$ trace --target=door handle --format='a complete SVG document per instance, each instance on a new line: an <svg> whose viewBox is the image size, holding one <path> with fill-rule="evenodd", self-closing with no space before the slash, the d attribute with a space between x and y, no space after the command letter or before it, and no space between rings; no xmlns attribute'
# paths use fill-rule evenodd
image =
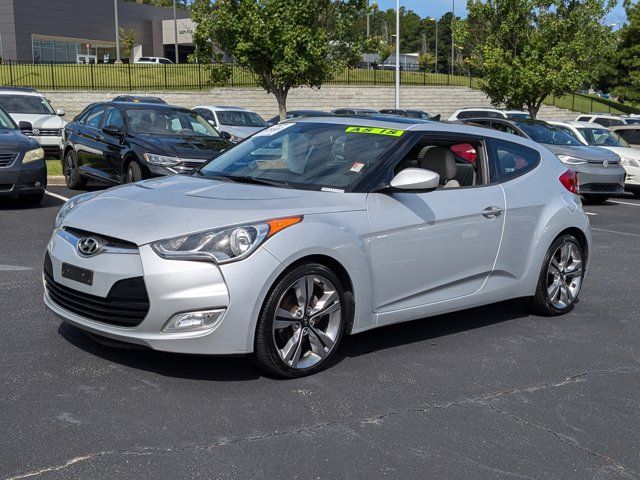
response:
<svg viewBox="0 0 640 480"><path fill-rule="evenodd" d="M498 207L492 206L486 208L482 211L482 215L489 219L497 218L498 217L503 213L504 209Z"/></svg>

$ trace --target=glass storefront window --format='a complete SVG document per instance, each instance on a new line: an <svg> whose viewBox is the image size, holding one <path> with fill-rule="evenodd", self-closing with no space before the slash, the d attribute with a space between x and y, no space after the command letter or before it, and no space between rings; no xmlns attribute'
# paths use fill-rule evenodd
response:
<svg viewBox="0 0 640 480"><path fill-rule="evenodd" d="M67 40L54 38L38 37L34 37L32 41L33 55L34 62L75 63L89 56L97 58L97 63L102 63L105 58L105 54L109 54L108 61L112 62L115 58L115 44L110 44L102 42L99 43L91 40Z"/></svg>

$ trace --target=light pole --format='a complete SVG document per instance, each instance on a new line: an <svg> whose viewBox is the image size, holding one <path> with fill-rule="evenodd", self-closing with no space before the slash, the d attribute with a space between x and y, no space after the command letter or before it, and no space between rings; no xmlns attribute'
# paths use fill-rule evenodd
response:
<svg viewBox="0 0 640 480"><path fill-rule="evenodd" d="M174 37L175 59L175 63L178 64L179 62L178 46L177 25L176 3L176 0L173 0L173 5L174 27Z"/></svg>
<svg viewBox="0 0 640 480"><path fill-rule="evenodd" d="M453 26L455 18L455 0L452 0L452 9L451 30L451 59L450 74L453 75L454 71L454 57L455 53L454 40L454 33Z"/></svg>
<svg viewBox="0 0 640 480"><path fill-rule="evenodd" d="M119 31L118 12L118 8L117 1L119 0L114 0L114 15L115 23L116 45L116 63L121 63L120 52L120 44Z"/></svg>
<svg viewBox="0 0 640 480"><path fill-rule="evenodd" d="M395 77L395 108L398 109L400 108L400 0L396 0L396 54Z"/></svg>
<svg viewBox="0 0 640 480"><path fill-rule="evenodd" d="M437 73L438 69L438 20L433 17L429 17L428 20L433 21L434 21L435 25L435 54L434 69L434 73Z"/></svg>

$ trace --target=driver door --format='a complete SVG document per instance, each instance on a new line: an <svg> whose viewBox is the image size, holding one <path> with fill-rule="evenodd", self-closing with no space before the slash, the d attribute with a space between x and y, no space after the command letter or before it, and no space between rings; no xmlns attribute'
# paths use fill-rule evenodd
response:
<svg viewBox="0 0 640 480"><path fill-rule="evenodd" d="M503 233L505 200L501 185L488 183L486 155L478 154L477 174L473 184L450 188L442 188L426 193L414 192L370 193L367 200L370 229L370 247L373 279L373 311L379 313L418 307L470 295L480 290L493 269ZM487 150L476 140L460 138L456 143L477 145L479 153ZM424 168L428 166L424 161L417 166ZM459 157L455 156L456 162L461 165Z"/></svg>

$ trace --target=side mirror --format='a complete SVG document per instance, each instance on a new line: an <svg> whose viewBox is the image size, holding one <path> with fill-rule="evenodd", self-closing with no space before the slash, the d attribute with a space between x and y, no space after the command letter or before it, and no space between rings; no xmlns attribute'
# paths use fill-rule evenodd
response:
<svg viewBox="0 0 640 480"><path fill-rule="evenodd" d="M32 124L30 122L24 121L20 121L19 124L19 128L23 133L26 132L32 132L33 128Z"/></svg>
<svg viewBox="0 0 640 480"><path fill-rule="evenodd" d="M215 127L216 125L216 124L215 120L211 119L207 120L207 121L210 125Z"/></svg>
<svg viewBox="0 0 640 480"><path fill-rule="evenodd" d="M107 125L102 128L103 132L110 135L115 136L122 136L124 132L123 132L122 128L112 125Z"/></svg>
<svg viewBox="0 0 640 480"><path fill-rule="evenodd" d="M219 132L221 138L225 140L229 140L230 142L231 136L232 135L225 131L220 131L222 132Z"/></svg>
<svg viewBox="0 0 640 480"><path fill-rule="evenodd" d="M432 171L420 168L406 168L398 173L393 179L390 184L391 189L406 191L427 192L437 189L439 185L440 179L439 175Z"/></svg>
<svg viewBox="0 0 640 480"><path fill-rule="evenodd" d="M430 120L435 121L436 121L436 122L441 120L441 114L439 114L432 116L430 119Z"/></svg>
<svg viewBox="0 0 640 480"><path fill-rule="evenodd" d="M65 110L61 109L57 109L56 111L56 115L61 116L59 117L64 117L66 114Z"/></svg>

